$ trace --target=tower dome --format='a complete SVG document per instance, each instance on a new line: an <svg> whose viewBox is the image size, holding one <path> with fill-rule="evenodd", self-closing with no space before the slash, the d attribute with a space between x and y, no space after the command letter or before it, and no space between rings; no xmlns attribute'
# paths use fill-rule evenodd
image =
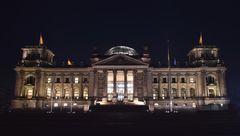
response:
<svg viewBox="0 0 240 136"><path fill-rule="evenodd" d="M123 54L127 55L132 56L138 55L138 53L132 48L125 46L116 46L111 48L105 52L105 55L110 55Z"/></svg>

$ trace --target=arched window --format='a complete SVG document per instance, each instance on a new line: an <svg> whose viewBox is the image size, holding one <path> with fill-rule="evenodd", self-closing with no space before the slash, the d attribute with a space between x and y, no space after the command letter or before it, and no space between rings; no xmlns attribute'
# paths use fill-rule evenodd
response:
<svg viewBox="0 0 240 136"><path fill-rule="evenodd" d="M181 88L181 97L185 97L184 98L187 96L186 89L185 88Z"/></svg>
<svg viewBox="0 0 240 136"><path fill-rule="evenodd" d="M28 85L33 85L34 87L35 83L35 77L31 75L32 76L27 76L25 79L25 83L23 84Z"/></svg>
<svg viewBox="0 0 240 136"><path fill-rule="evenodd" d="M66 99L69 99L70 97L70 91L69 90L65 90L65 94L64 95Z"/></svg>
<svg viewBox="0 0 240 136"><path fill-rule="evenodd" d="M88 88L86 87L84 87L83 92L83 99L87 100L88 98Z"/></svg>
<svg viewBox="0 0 240 136"><path fill-rule="evenodd" d="M194 88L190 88L190 97L195 97L195 89Z"/></svg>
<svg viewBox="0 0 240 136"><path fill-rule="evenodd" d="M172 95L173 97L177 97L177 92L176 88L172 88L172 92L173 90Z"/></svg>
<svg viewBox="0 0 240 136"><path fill-rule="evenodd" d="M210 98L215 97L215 93L214 89L209 89L209 96Z"/></svg>
<svg viewBox="0 0 240 136"><path fill-rule="evenodd" d="M162 98L163 97L169 97L168 89L167 88L163 88Z"/></svg>
<svg viewBox="0 0 240 136"><path fill-rule="evenodd" d="M57 98L58 100L61 96L61 90L59 89L57 89L55 93L56 100Z"/></svg>
<svg viewBox="0 0 240 136"><path fill-rule="evenodd" d="M206 79L206 83L207 85L211 84L215 84L215 78L212 76L207 76Z"/></svg>
<svg viewBox="0 0 240 136"><path fill-rule="evenodd" d="M157 88L153 88L153 98L154 100L158 99L159 94L158 93L158 89Z"/></svg>

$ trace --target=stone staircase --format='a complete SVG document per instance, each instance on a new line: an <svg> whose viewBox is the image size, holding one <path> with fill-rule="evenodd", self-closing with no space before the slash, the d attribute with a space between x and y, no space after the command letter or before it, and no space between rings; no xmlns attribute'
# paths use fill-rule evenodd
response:
<svg viewBox="0 0 240 136"><path fill-rule="evenodd" d="M115 104L113 105L95 105L90 107L90 110L93 112L147 112L148 110L148 106L144 105L133 105L119 104Z"/></svg>

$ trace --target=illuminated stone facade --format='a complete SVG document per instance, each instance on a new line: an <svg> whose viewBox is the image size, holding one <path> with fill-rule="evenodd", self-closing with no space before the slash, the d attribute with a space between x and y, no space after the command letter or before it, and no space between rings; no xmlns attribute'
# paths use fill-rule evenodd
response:
<svg viewBox="0 0 240 136"><path fill-rule="evenodd" d="M91 106L100 105L128 104L131 105L147 105L150 111L159 110L167 110L171 107L175 110L203 110L207 109L214 110L221 110L226 109L229 102L226 89L225 74L226 69L223 64L218 55L218 48L209 46L200 45L193 48L188 55L188 63L183 66L174 65L170 68L162 66L152 66L149 52L146 46L141 54L129 47L123 46L117 46L107 50L105 54L98 54L95 49L90 60L91 65L87 66L79 65L69 62L60 66L53 63L54 53L45 46L33 46L22 48L22 58L20 64L15 68L16 74L15 99L12 100L11 109L40 109L48 111L88 111Z"/></svg>

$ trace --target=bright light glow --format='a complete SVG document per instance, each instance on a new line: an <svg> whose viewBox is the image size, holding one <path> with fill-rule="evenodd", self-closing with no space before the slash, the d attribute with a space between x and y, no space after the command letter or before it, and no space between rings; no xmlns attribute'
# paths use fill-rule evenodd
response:
<svg viewBox="0 0 240 136"><path fill-rule="evenodd" d="M131 55L129 56L134 55L138 55L138 53L132 48L125 46L115 46L117 47L113 47L106 52L105 55L111 55L118 54L122 54Z"/></svg>
<svg viewBox="0 0 240 136"><path fill-rule="evenodd" d="M190 77L190 83L194 83L194 78L192 77Z"/></svg>
<svg viewBox="0 0 240 136"><path fill-rule="evenodd" d="M113 71L108 71L107 74L107 99L108 101L112 101L113 96L114 84L114 80Z"/></svg>
<svg viewBox="0 0 240 136"><path fill-rule="evenodd" d="M65 107L69 104L66 103L64 103L63 106Z"/></svg>
<svg viewBox="0 0 240 136"><path fill-rule="evenodd" d="M54 107L58 107L58 103L54 103Z"/></svg>
<svg viewBox="0 0 240 136"><path fill-rule="evenodd" d="M194 103L192 103L192 107L195 108L196 108L196 104Z"/></svg>
<svg viewBox="0 0 240 136"><path fill-rule="evenodd" d="M51 79L50 76L47 80L47 83L51 83Z"/></svg>
<svg viewBox="0 0 240 136"><path fill-rule="evenodd" d="M30 88L27 92L27 98L30 98L28 99L32 98L33 94L33 90L31 89Z"/></svg>
<svg viewBox="0 0 240 136"><path fill-rule="evenodd" d="M50 98L51 96L51 88L47 88L47 98Z"/></svg>
<svg viewBox="0 0 240 136"><path fill-rule="evenodd" d="M78 103L73 103L74 106L78 105L76 104Z"/></svg>
<svg viewBox="0 0 240 136"><path fill-rule="evenodd" d="M220 104L222 108L223 106L222 102L221 104Z"/></svg>
<svg viewBox="0 0 240 136"><path fill-rule="evenodd" d="M155 107L156 106L160 105L158 103L154 103Z"/></svg>
<svg viewBox="0 0 240 136"><path fill-rule="evenodd" d="M79 83L79 79L80 78L76 77L75 76L74 83Z"/></svg>

